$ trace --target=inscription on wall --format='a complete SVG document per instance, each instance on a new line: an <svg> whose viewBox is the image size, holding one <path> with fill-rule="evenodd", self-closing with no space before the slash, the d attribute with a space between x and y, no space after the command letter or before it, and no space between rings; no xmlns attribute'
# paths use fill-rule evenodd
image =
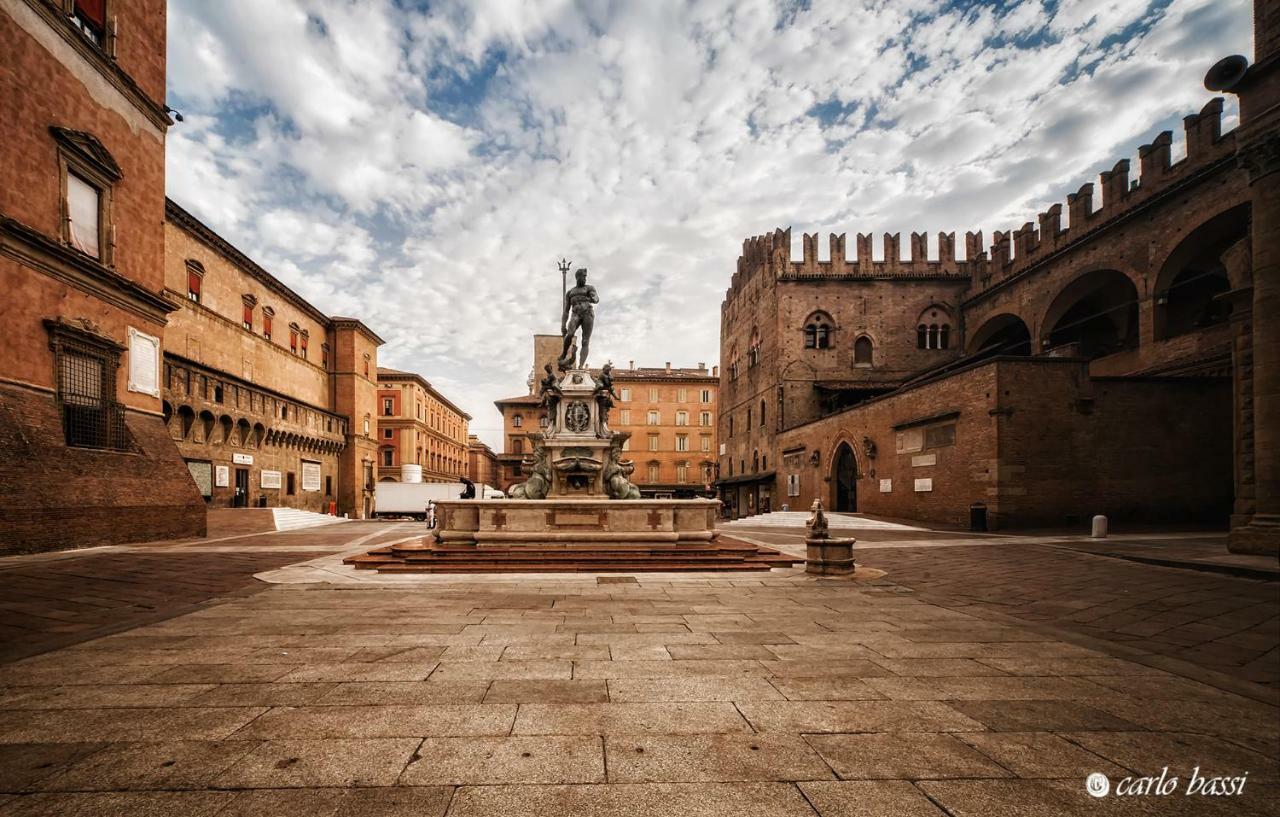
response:
<svg viewBox="0 0 1280 817"><path fill-rule="evenodd" d="M933 482L932 478L914 479L914 488L915 492L931 492L933 489Z"/></svg>

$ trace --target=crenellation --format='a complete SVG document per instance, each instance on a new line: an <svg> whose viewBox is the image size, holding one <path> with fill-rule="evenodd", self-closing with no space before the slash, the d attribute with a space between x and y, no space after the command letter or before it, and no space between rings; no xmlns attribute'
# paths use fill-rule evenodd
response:
<svg viewBox="0 0 1280 817"><path fill-rule="evenodd" d="M843 274L849 271L849 261L846 252L846 236L844 233L838 234L830 233L829 238L830 260L834 272Z"/></svg>
<svg viewBox="0 0 1280 817"><path fill-rule="evenodd" d="M883 236L884 260L884 268L888 271L896 271L901 265L901 233L889 233L885 232Z"/></svg>
<svg viewBox="0 0 1280 817"><path fill-rule="evenodd" d="M1068 195L1067 200L1069 219L1069 228L1076 236L1080 235L1093 213L1093 195L1094 187L1093 183L1084 183L1076 193Z"/></svg>
<svg viewBox="0 0 1280 817"><path fill-rule="evenodd" d="M1224 101L1222 97L1213 97L1201 110L1198 114L1192 114L1184 117L1184 127L1186 135L1187 159L1189 163L1201 161L1212 151L1213 146L1222 138L1221 121Z"/></svg>
<svg viewBox="0 0 1280 817"><path fill-rule="evenodd" d="M985 256L986 248L985 248L983 231L968 231L965 235L966 261L971 265L978 259Z"/></svg>
<svg viewBox="0 0 1280 817"><path fill-rule="evenodd" d="M857 259L858 273L861 275L871 275L873 268L873 234L870 233L866 234L858 233L856 237L857 245Z"/></svg>
<svg viewBox="0 0 1280 817"><path fill-rule="evenodd" d="M910 238L910 259L913 267L926 264L929 261L928 257L927 234L912 232Z"/></svg>
<svg viewBox="0 0 1280 817"><path fill-rule="evenodd" d="M1130 189L1129 179L1130 169L1130 160L1121 158L1110 171L1104 171L1099 175L1103 190L1103 208L1111 214L1122 205Z"/></svg>
<svg viewBox="0 0 1280 817"><path fill-rule="evenodd" d="M802 234L802 238L803 260L801 264L801 274L810 275L818 274L817 264L818 264L817 252L818 236L816 232L812 234L806 233Z"/></svg>
<svg viewBox="0 0 1280 817"><path fill-rule="evenodd" d="M1165 176L1169 173L1171 165L1172 132L1166 130L1156 136L1150 144L1144 145L1139 148L1140 171L1140 187L1144 189L1151 189Z"/></svg>
<svg viewBox="0 0 1280 817"><path fill-rule="evenodd" d="M1056 248L1059 236L1062 232L1061 223L1062 204L1056 203L1046 211L1038 215L1039 227L1039 247L1048 250Z"/></svg>
<svg viewBox="0 0 1280 817"><path fill-rule="evenodd" d="M1013 232L1013 248L1015 259L1020 260L1026 259L1038 250L1039 244L1039 238L1034 223L1029 221Z"/></svg>
<svg viewBox="0 0 1280 817"><path fill-rule="evenodd" d="M993 235L992 244L990 252L991 266L993 272L1002 274L1011 261L1011 233L1007 231L995 231Z"/></svg>
<svg viewBox="0 0 1280 817"><path fill-rule="evenodd" d="M945 272L951 272L956 270L955 247L955 231L949 233L943 232L938 232L938 251L939 255L938 259L941 269Z"/></svg>

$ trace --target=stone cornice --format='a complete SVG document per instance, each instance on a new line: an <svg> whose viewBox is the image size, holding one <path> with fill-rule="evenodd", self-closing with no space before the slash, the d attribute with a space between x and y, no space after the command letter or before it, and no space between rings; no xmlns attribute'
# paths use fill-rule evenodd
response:
<svg viewBox="0 0 1280 817"><path fill-rule="evenodd" d="M109 303L132 312L146 319L164 325L167 321L167 315L178 308L159 293L153 292L112 269L20 222L0 212L0 254Z"/></svg>

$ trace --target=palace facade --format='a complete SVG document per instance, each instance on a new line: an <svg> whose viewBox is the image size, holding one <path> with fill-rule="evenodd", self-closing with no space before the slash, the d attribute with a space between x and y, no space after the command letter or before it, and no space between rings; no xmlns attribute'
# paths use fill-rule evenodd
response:
<svg viewBox="0 0 1280 817"><path fill-rule="evenodd" d="M458 482L468 471L468 424L471 417L446 398L420 375L381 367L378 371L378 480L383 481L402 481L405 477L402 466L411 465L420 470L421 481L429 482Z"/></svg>

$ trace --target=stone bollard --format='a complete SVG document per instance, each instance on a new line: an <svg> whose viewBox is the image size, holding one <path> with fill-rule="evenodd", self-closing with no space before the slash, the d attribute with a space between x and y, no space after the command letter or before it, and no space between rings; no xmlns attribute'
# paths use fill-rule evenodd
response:
<svg viewBox="0 0 1280 817"><path fill-rule="evenodd" d="M849 575L855 571L856 565L853 556L853 546L857 540L850 538L830 538L826 519L822 507L821 500L815 500L812 507L812 514L807 524L809 532L806 538L806 572L818 575Z"/></svg>
<svg viewBox="0 0 1280 817"><path fill-rule="evenodd" d="M1098 539L1103 539L1107 538L1108 532L1108 518L1104 515L1095 515L1092 519L1092 525L1091 538Z"/></svg>

